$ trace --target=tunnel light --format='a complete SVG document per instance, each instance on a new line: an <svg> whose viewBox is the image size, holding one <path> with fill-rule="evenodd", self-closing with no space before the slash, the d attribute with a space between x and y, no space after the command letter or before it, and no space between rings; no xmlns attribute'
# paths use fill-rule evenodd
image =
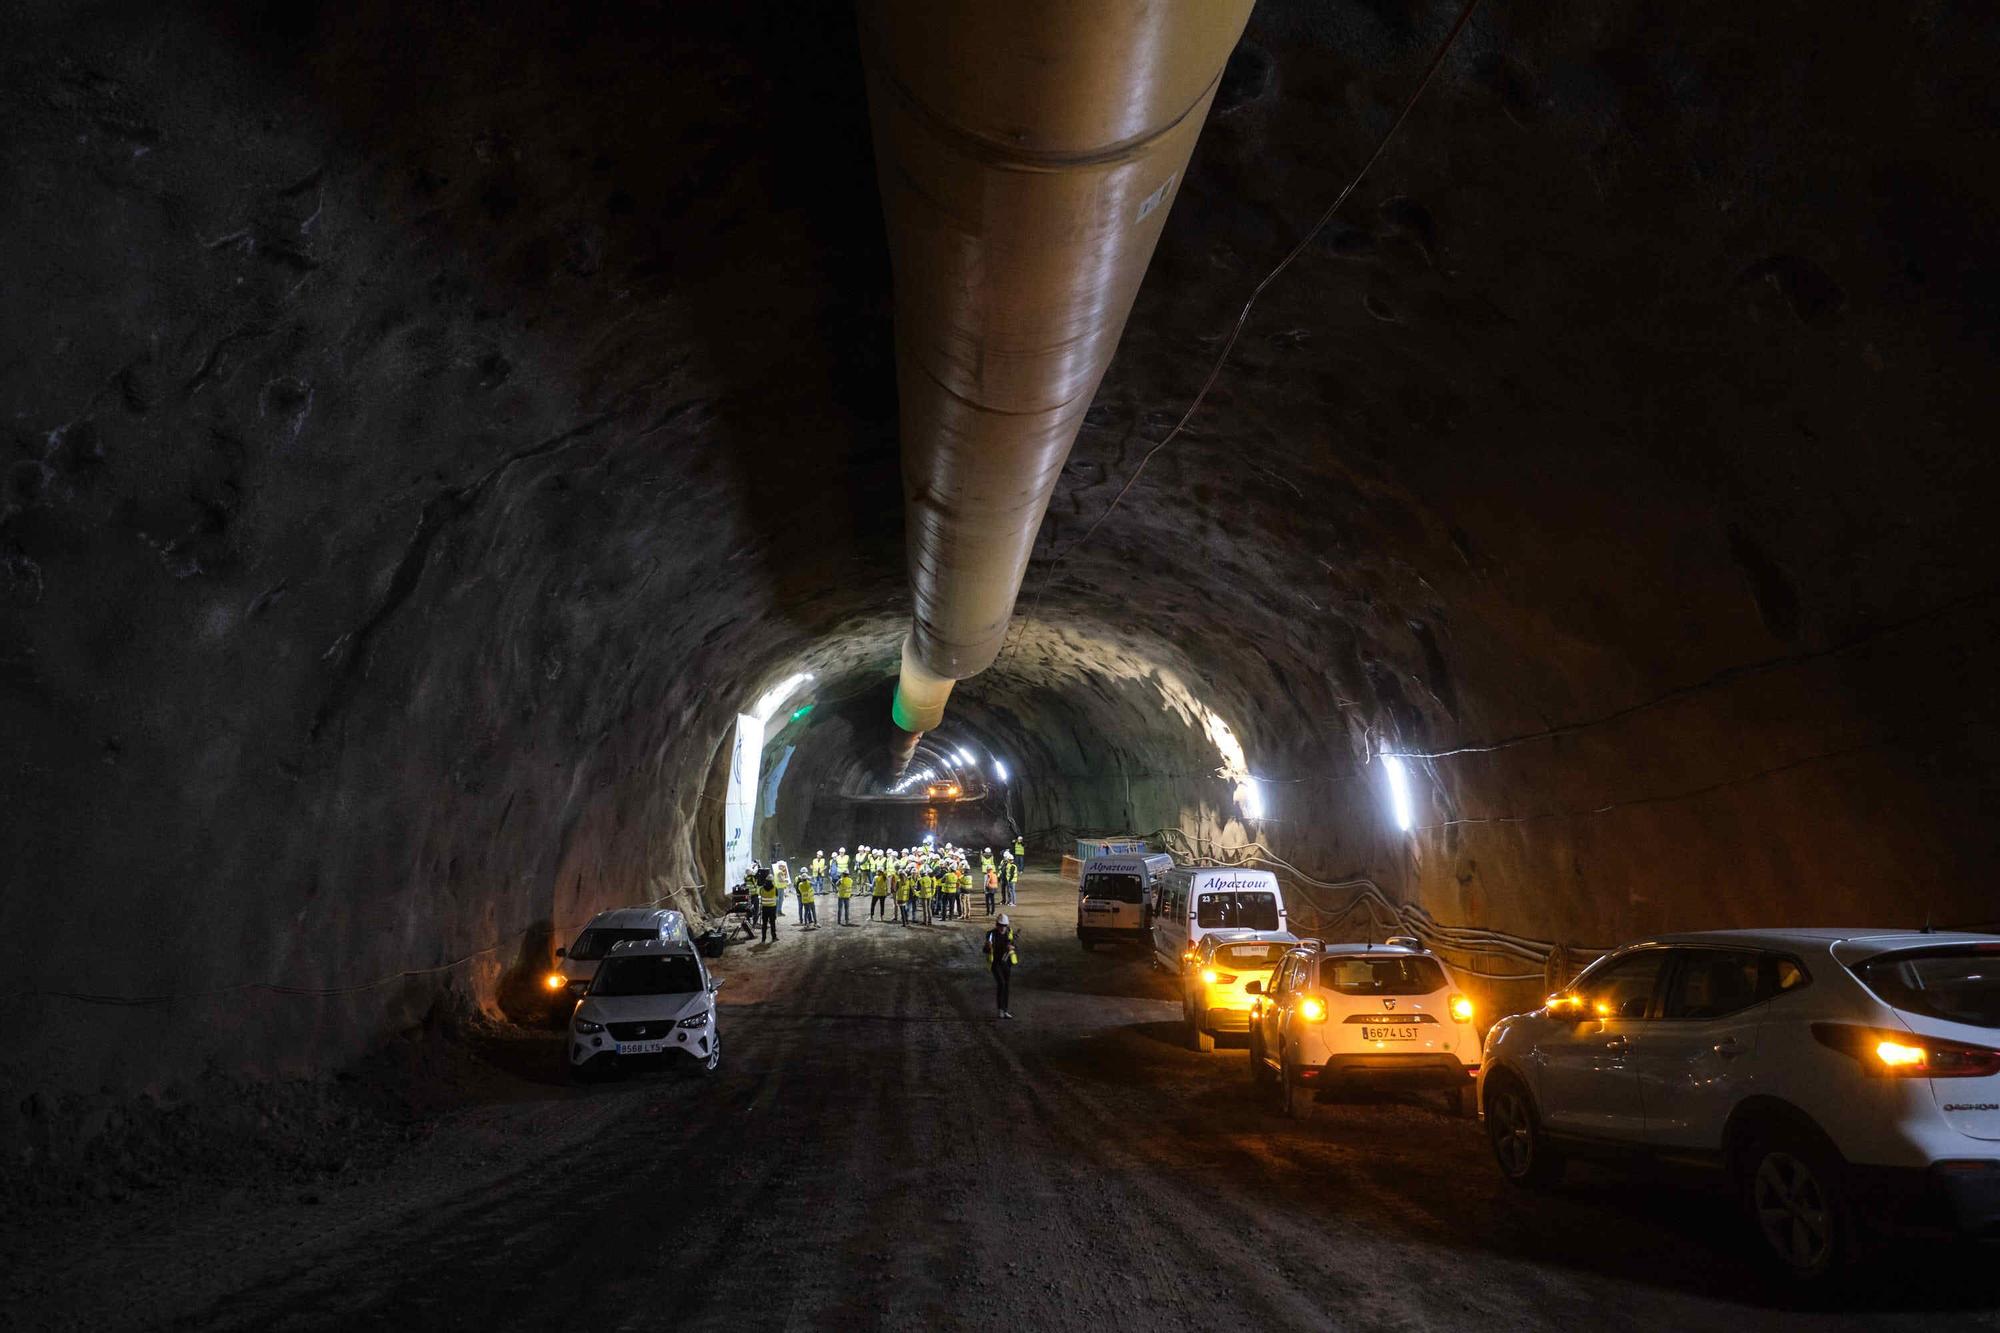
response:
<svg viewBox="0 0 2000 1333"><path fill-rule="evenodd" d="M1399 830L1407 832L1413 827L1413 808L1406 767L1400 757L1385 753L1381 757L1388 778L1393 811Z"/></svg>
<svg viewBox="0 0 2000 1333"><path fill-rule="evenodd" d="M976 766L976 761L973 755L962 747L958 752L958 757L966 766Z"/></svg>
<svg viewBox="0 0 2000 1333"><path fill-rule="evenodd" d="M1008 772L1004 762L996 758L993 765L995 775L998 781L1004 782L1008 781Z"/></svg>

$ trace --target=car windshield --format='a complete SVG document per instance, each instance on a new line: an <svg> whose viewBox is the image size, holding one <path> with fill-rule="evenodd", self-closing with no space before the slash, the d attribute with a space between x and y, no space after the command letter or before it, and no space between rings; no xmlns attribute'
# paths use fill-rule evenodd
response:
<svg viewBox="0 0 2000 1333"><path fill-rule="evenodd" d="M703 989L700 969L695 959L686 955L645 955L612 958L598 971L590 989L592 996L630 996L693 993Z"/></svg>
<svg viewBox="0 0 2000 1333"><path fill-rule="evenodd" d="M593 927L582 932L567 953L567 957L581 961L595 961L603 958L615 944L626 941L659 939L660 933L657 927L631 928Z"/></svg>
<svg viewBox="0 0 2000 1333"><path fill-rule="evenodd" d="M1215 960L1218 965L1245 970L1272 968L1291 946L1285 943L1245 943L1224 946L1216 949Z"/></svg>
<svg viewBox="0 0 2000 1333"><path fill-rule="evenodd" d="M1240 928L1252 930L1277 930L1279 925L1276 896L1269 892L1201 892L1197 901L1197 925L1202 928Z"/></svg>
<svg viewBox="0 0 2000 1333"><path fill-rule="evenodd" d="M1901 1011L1986 1028L2000 1028L2000 947L1978 946L1891 955L1868 960L1854 969L1862 981L1886 1003Z"/></svg>
<svg viewBox="0 0 2000 1333"><path fill-rule="evenodd" d="M1115 874L1108 873L1090 875L1085 882L1084 895L1089 898L1135 904L1142 901L1142 883L1139 876L1131 874Z"/></svg>
<svg viewBox="0 0 2000 1333"><path fill-rule="evenodd" d="M1442 989L1445 984L1442 970L1435 960L1423 956L1375 956L1325 958L1320 965L1320 987L1346 995L1367 996L1411 996L1427 994Z"/></svg>

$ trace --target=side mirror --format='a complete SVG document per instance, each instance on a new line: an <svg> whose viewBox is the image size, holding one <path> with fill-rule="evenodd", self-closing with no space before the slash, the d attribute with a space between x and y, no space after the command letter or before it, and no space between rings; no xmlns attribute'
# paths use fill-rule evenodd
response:
<svg viewBox="0 0 2000 1333"><path fill-rule="evenodd" d="M708 983L707 989L711 993L718 991L724 983L722 979L711 979Z"/></svg>
<svg viewBox="0 0 2000 1333"><path fill-rule="evenodd" d="M1579 996L1571 992L1560 992L1547 998L1546 1007L1550 1016L1559 1021L1579 1024L1595 1017Z"/></svg>
<svg viewBox="0 0 2000 1333"><path fill-rule="evenodd" d="M567 950L563 947L558 947L554 953L554 957L559 958L567 958Z"/></svg>
<svg viewBox="0 0 2000 1333"><path fill-rule="evenodd" d="M1252 980L1245 984L1245 993L1249 995L1260 995L1264 994L1264 989L1262 981L1258 980Z"/></svg>

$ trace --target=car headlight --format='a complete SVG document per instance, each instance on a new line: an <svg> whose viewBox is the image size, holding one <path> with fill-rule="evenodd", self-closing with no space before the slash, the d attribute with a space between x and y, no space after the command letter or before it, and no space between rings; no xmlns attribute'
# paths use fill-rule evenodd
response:
<svg viewBox="0 0 2000 1333"><path fill-rule="evenodd" d="M576 1018L573 1023L574 1030L579 1033L595 1033L603 1030L603 1024L582 1018Z"/></svg>
<svg viewBox="0 0 2000 1333"><path fill-rule="evenodd" d="M701 1013L681 1020L677 1025L684 1029L699 1028L707 1022L709 1015L708 1010Z"/></svg>

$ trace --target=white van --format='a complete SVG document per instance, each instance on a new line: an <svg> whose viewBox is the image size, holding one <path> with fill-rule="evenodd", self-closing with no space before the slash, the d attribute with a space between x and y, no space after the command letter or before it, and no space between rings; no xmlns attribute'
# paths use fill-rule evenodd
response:
<svg viewBox="0 0 2000 1333"><path fill-rule="evenodd" d="M1083 862L1080 876L1076 934L1084 950L1092 950L1099 943L1127 942L1149 947L1150 906L1162 877L1174 867L1171 856L1162 853L1096 857Z"/></svg>
<svg viewBox="0 0 2000 1333"><path fill-rule="evenodd" d="M624 908L604 911L593 917L569 947L555 950L555 963L543 979L544 991L550 1002L551 1018L568 1021L577 1001L587 990L601 960L620 942L653 941L681 944L691 943L689 931L682 912L656 908Z"/></svg>
<svg viewBox="0 0 2000 1333"><path fill-rule="evenodd" d="M1172 867L1156 889L1152 906L1153 962L1178 974L1197 951L1203 935L1222 929L1273 932L1289 930L1289 917L1276 875L1266 869Z"/></svg>

